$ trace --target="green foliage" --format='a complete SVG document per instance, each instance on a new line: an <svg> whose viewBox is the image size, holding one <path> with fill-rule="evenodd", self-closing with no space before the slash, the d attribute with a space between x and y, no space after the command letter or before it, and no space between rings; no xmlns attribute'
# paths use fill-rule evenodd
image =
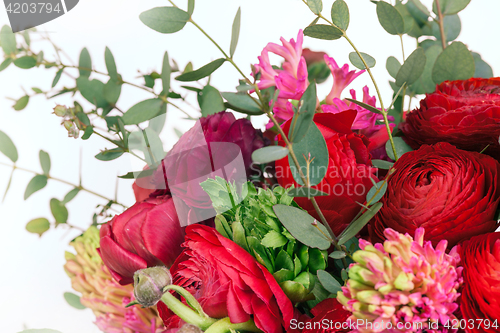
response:
<svg viewBox="0 0 500 333"><path fill-rule="evenodd" d="M50 229L50 222L45 218L39 218L31 220L26 226L26 229L28 232L37 234L41 237L43 233Z"/></svg>
<svg viewBox="0 0 500 333"><path fill-rule="evenodd" d="M50 201L50 206L51 212L56 222L56 226L58 224L63 224L67 222L68 218L68 211L64 203L53 197Z"/></svg>
<svg viewBox="0 0 500 333"><path fill-rule="evenodd" d="M177 32L183 29L190 17L190 14L178 8L174 7L156 7L141 13L139 17L142 22L147 26L152 29L158 32L168 34Z"/></svg>
<svg viewBox="0 0 500 333"><path fill-rule="evenodd" d="M221 95L226 99L227 103L225 103L226 107L230 108L236 111L251 115L259 115L264 114L257 103L251 96L246 93L242 93L222 92Z"/></svg>
<svg viewBox="0 0 500 333"><path fill-rule="evenodd" d="M8 56L13 56L18 53L17 52L17 48L15 35L13 34L12 30L8 25L4 25L1 30L0 33L0 44L2 48L5 55Z"/></svg>
<svg viewBox="0 0 500 333"><path fill-rule="evenodd" d="M314 14L319 15L321 12L323 8L323 5L322 0L307 0L307 4L309 8Z"/></svg>
<svg viewBox="0 0 500 333"><path fill-rule="evenodd" d="M51 166L51 164L50 155L46 152L42 150L40 150L39 154L39 158L42 170L43 170L44 175L48 176L50 172Z"/></svg>
<svg viewBox="0 0 500 333"><path fill-rule="evenodd" d="M74 308L81 310L86 309L86 308L80 301L80 297L74 293L66 292L64 293L64 297L67 303Z"/></svg>
<svg viewBox="0 0 500 333"><path fill-rule="evenodd" d="M460 19L458 15L452 15L450 16L446 16L443 18L444 32L447 42L455 40L459 35L461 31L461 23ZM441 36L439 26L436 22L432 22L432 34L437 40L441 40Z"/></svg>
<svg viewBox="0 0 500 333"><path fill-rule="evenodd" d="M432 78L434 82L438 84L447 80L463 80L471 78L474 75L475 69L474 59L471 53L463 43L459 42L453 42L438 56L434 65L432 72Z"/></svg>
<svg viewBox="0 0 500 333"><path fill-rule="evenodd" d="M90 77L91 72L92 68L92 61L89 53L86 47L81 51L79 61L79 72L81 77Z"/></svg>
<svg viewBox="0 0 500 333"><path fill-rule="evenodd" d="M300 169L309 181L309 186L313 186L319 184L325 176L327 171L329 160L328 150L325 139L315 123L311 123L308 132L304 139L297 143L293 143L293 149L297 157ZM296 182L301 185L305 185L295 164L290 154L289 156L289 163L292 174ZM310 164L307 160L311 160Z"/></svg>
<svg viewBox="0 0 500 333"><path fill-rule="evenodd" d="M221 58L216 60L215 60L197 70L186 72L176 77L176 80L186 82L199 80L208 76L218 69L226 60L227 59Z"/></svg>
<svg viewBox="0 0 500 333"><path fill-rule="evenodd" d="M386 64L386 68L389 74L395 79L401 67L401 65L400 63L395 57L391 56L387 59Z"/></svg>
<svg viewBox="0 0 500 333"><path fill-rule="evenodd" d="M382 203L378 202L365 211L362 216L361 216L350 224L341 234L338 238L338 244L341 245L345 243L357 235L375 215L382 207Z"/></svg>
<svg viewBox="0 0 500 333"><path fill-rule="evenodd" d="M390 34L395 35L402 35L405 31L405 26L403 18L399 12L395 7L388 3L383 1L378 1L376 9L378 19L383 28Z"/></svg>
<svg viewBox="0 0 500 333"><path fill-rule="evenodd" d="M292 120L290 128L288 135L289 140L293 143L298 143L305 137L309 130L311 126L316 109L317 98L316 87L316 83L311 83L306 90L301 98L302 104L299 110L295 114Z"/></svg>
<svg viewBox="0 0 500 333"><path fill-rule="evenodd" d="M161 99L155 98L142 101L136 104L126 111L122 117L122 122L126 125L140 124L141 123L149 120L157 116L161 111L164 103Z"/></svg>
<svg viewBox="0 0 500 333"><path fill-rule="evenodd" d="M349 59L352 64L356 67L361 70L366 69L365 65L359 55L355 52L351 52L349 55ZM369 69L370 68L374 67L376 63L376 60L372 57L366 53L360 52L361 55L366 63Z"/></svg>
<svg viewBox="0 0 500 333"><path fill-rule="evenodd" d="M108 47L106 47L105 52L105 62L107 70L111 80L116 81L118 81L118 74L116 65L114 57L111 51Z"/></svg>
<svg viewBox="0 0 500 333"><path fill-rule="evenodd" d="M480 78L489 78L493 77L493 71L491 67L483 60L482 59L480 54L473 52L472 51L472 55L474 59L475 65L475 72L473 77Z"/></svg>
<svg viewBox="0 0 500 333"><path fill-rule="evenodd" d="M219 91L212 86L208 85L203 88L201 92L198 93L198 102L201 110L202 118L216 113L225 110L224 102Z"/></svg>
<svg viewBox="0 0 500 333"><path fill-rule="evenodd" d="M237 12L233 22L232 29L231 39L230 48L230 57L232 58L235 52L238 43L240 31L241 19L241 7L240 7Z"/></svg>
<svg viewBox="0 0 500 333"><path fill-rule="evenodd" d="M30 98L28 95L26 95L17 100L13 107L15 109L13 110L19 111L23 110L28 105Z"/></svg>
<svg viewBox="0 0 500 333"><path fill-rule="evenodd" d="M318 39L331 40L335 40L340 38L344 35L343 31L338 28L329 25L316 24L306 27L303 32L305 36L307 36Z"/></svg>
<svg viewBox="0 0 500 333"><path fill-rule="evenodd" d="M394 137L393 139L396 150L397 157L400 158L404 153L409 152L414 150L400 137ZM387 141L386 146L386 151L388 155L392 160L396 160L390 141Z"/></svg>
<svg viewBox="0 0 500 333"><path fill-rule="evenodd" d="M36 58L35 58L31 56L24 56L14 60L14 65L15 65L20 68L24 69L28 69L32 68L36 66L37 62Z"/></svg>
<svg viewBox="0 0 500 333"><path fill-rule="evenodd" d="M369 202L371 206L372 205L376 203L382 198L385 193L387 189L387 181L384 180L377 183L371 188L367 194L366 199L367 204Z"/></svg>
<svg viewBox="0 0 500 333"><path fill-rule="evenodd" d="M0 152L10 159L13 163L17 162L18 158L18 152L16 147L13 142L7 134L3 133L5 132L0 131Z"/></svg>
<svg viewBox="0 0 500 333"><path fill-rule="evenodd" d="M396 86L400 87L404 84L410 85L414 83L422 74L424 70L426 62L426 58L424 50L421 48L417 48L406 60L401 67L398 72L396 76Z"/></svg>
<svg viewBox="0 0 500 333"><path fill-rule="evenodd" d="M256 163L264 164L267 163L278 160L287 156L288 156L289 151L286 147L278 146L267 146L254 151L252 154L252 160Z"/></svg>
<svg viewBox="0 0 500 333"><path fill-rule="evenodd" d="M349 11L348 7L344 0L336 0L333 4L331 9L331 13L332 23L334 24L341 29L345 31L346 31L349 25L350 18Z"/></svg>
<svg viewBox="0 0 500 333"><path fill-rule="evenodd" d="M28 199L31 195L40 190L44 188L47 184L48 179L47 176L43 175L35 175L28 184L25 191L24 196L24 200Z"/></svg>
<svg viewBox="0 0 500 333"><path fill-rule="evenodd" d="M441 10L442 14L447 15L452 15L457 13L464 9L469 4L471 0L439 0ZM436 15L437 13L437 6L435 0L434 0L433 5L433 11Z"/></svg>
<svg viewBox="0 0 500 333"><path fill-rule="evenodd" d="M171 73L172 71L169 60L168 52L165 52L163 60L161 77L163 90L162 95L166 97L169 93L170 89Z"/></svg>

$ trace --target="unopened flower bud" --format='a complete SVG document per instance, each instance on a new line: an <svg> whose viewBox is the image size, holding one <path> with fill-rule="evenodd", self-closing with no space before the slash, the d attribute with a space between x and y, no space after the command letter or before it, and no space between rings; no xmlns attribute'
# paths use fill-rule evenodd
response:
<svg viewBox="0 0 500 333"><path fill-rule="evenodd" d="M171 276L169 270L163 266L158 266L156 267L148 268L136 271L134 274L134 294L137 301L144 307L150 307L155 305L160 300L164 293L163 288L171 284Z"/></svg>
<svg viewBox="0 0 500 333"><path fill-rule="evenodd" d="M54 109L54 113L59 117L63 117L67 115L67 111L68 111L67 107L66 107L62 105L56 105L56 107Z"/></svg>
<svg viewBox="0 0 500 333"><path fill-rule="evenodd" d="M176 333L203 333L203 331L198 327L192 324L185 324L185 325L181 327L179 331Z"/></svg>
<svg viewBox="0 0 500 333"><path fill-rule="evenodd" d="M70 131L73 126L73 122L68 120L64 120L66 121L63 121L63 125L67 131Z"/></svg>

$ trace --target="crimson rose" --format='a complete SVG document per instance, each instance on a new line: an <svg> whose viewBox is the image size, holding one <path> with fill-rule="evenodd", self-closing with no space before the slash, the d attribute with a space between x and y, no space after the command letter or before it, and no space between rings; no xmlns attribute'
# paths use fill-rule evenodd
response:
<svg viewBox="0 0 500 333"><path fill-rule="evenodd" d="M109 222L103 225L100 230L100 246L98 250L104 263L108 268L113 277L122 285L133 283L133 275L136 270L159 265L171 266L181 251L181 245L183 241L184 233L180 225L171 196L162 196L154 198L150 198L137 203L121 214L116 216Z"/></svg>
<svg viewBox="0 0 500 333"><path fill-rule="evenodd" d="M491 233L483 235L477 236L461 244L459 250L462 261L461 264L464 268L463 274L464 284L460 304L460 309L463 317L467 322L472 319L475 325L467 325L467 332L473 333L488 332L486 333L500 332L500 233Z"/></svg>
<svg viewBox="0 0 500 333"><path fill-rule="evenodd" d="M344 333L352 331L347 320L352 314L352 313L344 309L342 305L338 302L336 298L327 298L315 306L311 311L314 316L311 320L305 323L305 328L302 333Z"/></svg>
<svg viewBox="0 0 500 333"><path fill-rule="evenodd" d="M383 233L386 228L391 228L401 233L413 234L417 228L422 227L426 229L426 237L435 247L441 239L447 239L449 250L459 242L476 235L494 231L499 225L494 218L500 196L500 164L491 157L477 153L460 150L447 143L439 143L433 146L424 145L418 150L404 154L394 165L396 171L389 178L386 192L381 200L383 206L371 222L370 233L373 242L381 242L384 238Z"/></svg>
<svg viewBox="0 0 500 333"><path fill-rule="evenodd" d="M210 317L217 318L229 317L232 323L241 323L250 320L252 315L257 327L267 333L279 333L283 331L282 326L288 327L293 316L293 306L272 275L267 269L257 262L255 258L234 242L220 235L215 229L202 225L197 224L186 227L186 242L182 245L186 248L171 268L173 283L186 289L196 297L203 309ZM167 328L179 325L179 320L160 302L158 308Z"/></svg>
<svg viewBox="0 0 500 333"><path fill-rule="evenodd" d="M354 133L351 129L352 124L356 116L356 111L350 110L338 113L322 113L314 115L314 121L325 138L330 159L326 175L322 182L312 187L331 195L316 197L317 202L335 234L340 234L356 215L360 211L361 207L357 202L361 203L365 202L367 193L373 185L371 179L377 181L376 173L377 169L372 166L370 154L368 150L369 140L362 135ZM292 175L287 157L276 161L276 176L280 185L287 188L293 185L298 186ZM299 197L294 200L310 214L319 220L316 212L309 199ZM284 132L288 133L291 119L284 124ZM279 144L284 146L284 141L279 136Z"/></svg>
<svg viewBox="0 0 500 333"><path fill-rule="evenodd" d="M468 80L446 81L438 85L435 92L426 96L420 103L420 108L414 110L407 115L406 122L401 124L400 128L404 134L407 142L415 149L424 144L433 144L439 142L448 142L461 149L480 152L487 148L484 152L497 158L500 158L500 145L498 139L500 135L500 78L483 79L479 78L473 78Z"/></svg>

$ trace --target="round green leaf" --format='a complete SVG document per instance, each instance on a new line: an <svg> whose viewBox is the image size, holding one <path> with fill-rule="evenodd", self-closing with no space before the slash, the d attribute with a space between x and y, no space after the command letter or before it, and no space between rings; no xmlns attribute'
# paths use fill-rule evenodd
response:
<svg viewBox="0 0 500 333"><path fill-rule="evenodd" d="M147 26L152 29L161 33L174 33L181 30L190 18L190 14L176 7L157 7L141 13L139 17L142 22Z"/></svg>
<svg viewBox="0 0 500 333"><path fill-rule="evenodd" d="M208 76L211 74L221 66L226 60L227 59L221 58L216 60L215 60L197 70L186 72L176 77L175 79L179 81L187 82L192 81L196 81Z"/></svg>
<svg viewBox="0 0 500 333"><path fill-rule="evenodd" d="M82 310L87 308L81 303L80 298L78 295L68 292L64 292L64 297L68 304L77 309Z"/></svg>
<svg viewBox="0 0 500 333"><path fill-rule="evenodd" d="M29 69L35 67L37 63L35 58L31 56L24 56L14 60L14 65L15 65L20 68L25 69Z"/></svg>
<svg viewBox="0 0 500 333"><path fill-rule="evenodd" d="M404 153L409 152L414 150L400 137L394 137L393 140L396 150L399 159ZM392 160L396 160L392 147L390 140L389 139L386 143L386 151L388 155Z"/></svg>
<svg viewBox="0 0 500 333"><path fill-rule="evenodd" d="M306 212L298 208L279 204L272 207L276 215L285 228L289 231L292 236L302 243L310 247L322 250L327 250L331 244L329 239L324 235L328 235L328 231L326 229L321 223L317 222L317 227L313 225L316 220ZM321 232L317 229L321 229Z"/></svg>
<svg viewBox="0 0 500 333"><path fill-rule="evenodd" d="M19 111L23 110L27 105L29 102L30 97L27 95L26 95L22 97L17 101L16 102L13 107L15 109L13 110Z"/></svg>
<svg viewBox="0 0 500 333"><path fill-rule="evenodd" d="M315 24L317 25L312 25L305 28L303 32L305 36L307 36L318 39L331 40L335 40L341 38L343 35L343 31L338 28L329 25Z"/></svg>
<svg viewBox="0 0 500 333"><path fill-rule="evenodd" d="M396 76L401 67L401 65L400 63L395 57L391 56L387 59L386 66L386 68L391 77L396 78Z"/></svg>
<svg viewBox="0 0 500 333"><path fill-rule="evenodd" d="M437 58L432 71L432 78L434 82L438 84L448 80L465 80L470 78L474 75L475 69L474 59L471 53L463 43L459 42L454 42L448 46Z"/></svg>
<svg viewBox="0 0 500 333"><path fill-rule="evenodd" d="M116 104L121 94L121 89L122 85L117 81L113 81L115 80L111 79L104 85L103 90L103 96L106 101L107 102L112 105Z"/></svg>
<svg viewBox="0 0 500 333"><path fill-rule="evenodd" d="M324 138L320 131L314 122L310 126L306 136L299 142L293 144L293 149L299 163L299 166L306 177L307 164L304 156L308 159L309 153L312 160L309 167L309 171L310 187L319 184L325 176L328 168L329 160L328 149ZM288 160L293 177L297 183L304 186L305 184L303 183L297 168L289 154L288 156Z"/></svg>
<svg viewBox="0 0 500 333"><path fill-rule="evenodd" d="M422 74L420 78L411 86L410 85L410 90L417 94L431 93L435 91L436 87L436 83L432 79L432 70L435 62L442 50L441 45L433 45L425 50L426 59L426 63Z"/></svg>
<svg viewBox="0 0 500 333"><path fill-rule="evenodd" d="M24 200L28 199L32 194L44 188L47 184L48 179L47 176L43 175L35 175L28 184L26 188L24 196Z"/></svg>
<svg viewBox="0 0 500 333"><path fill-rule="evenodd" d="M15 36L11 29L8 25L4 25L1 30L0 33L0 44L6 56L15 55L17 52L17 45Z"/></svg>
<svg viewBox="0 0 500 333"><path fill-rule="evenodd" d="M44 175L49 175L50 170L51 168L51 164L50 155L46 152L42 150L40 150L39 154L39 158L40 162Z"/></svg>
<svg viewBox="0 0 500 333"><path fill-rule="evenodd" d="M276 146L267 146L269 147L264 147L257 150L252 153L252 160L257 163L263 164L278 160L287 156L289 151L286 147Z"/></svg>
<svg viewBox="0 0 500 333"><path fill-rule="evenodd" d="M89 77L91 73L92 67L92 61L89 53L87 49L88 48L83 48L80 54L79 61L79 73L81 77Z"/></svg>
<svg viewBox="0 0 500 333"><path fill-rule="evenodd" d="M79 90L83 97L96 106L101 108L105 107L109 104L104 97L103 92L104 94L104 83L96 79L89 80L87 76L80 76L76 81L78 90Z"/></svg>
<svg viewBox="0 0 500 333"><path fill-rule="evenodd" d="M349 55L349 59L353 65L359 69L363 69L362 70L366 69L365 65L364 64L359 56L356 52L351 52ZM360 52L361 55L365 61L369 69L375 66L376 62L374 58L367 54L362 52Z"/></svg>
<svg viewBox="0 0 500 333"><path fill-rule="evenodd" d="M444 31L446 38L446 42L450 42L456 39L459 35L461 31L461 22L459 16L455 14L456 15L445 16L443 20L444 24ZM432 34L436 39L441 40L441 35L439 26L436 22L432 22Z"/></svg>
<svg viewBox="0 0 500 333"><path fill-rule="evenodd" d="M132 106L129 110L125 112L122 118L124 125L133 125L138 124L151 119L158 115L162 109L163 101L160 99L155 98L142 101Z"/></svg>
<svg viewBox="0 0 500 333"><path fill-rule="evenodd" d="M394 35L403 34L405 30L404 22L403 18L397 9L390 4L386 2L382 1L378 1L376 10L379 22L386 31L390 34Z"/></svg>
<svg viewBox="0 0 500 333"><path fill-rule="evenodd" d="M198 95L198 100L201 110L202 118L216 113L225 110L224 103L219 91L215 88L207 84Z"/></svg>
<svg viewBox="0 0 500 333"><path fill-rule="evenodd" d="M50 229L50 222L45 218L38 218L31 221L26 225L26 229L28 232L38 234L40 237L45 232Z"/></svg>
<svg viewBox="0 0 500 333"><path fill-rule="evenodd" d="M477 78L489 78L493 77L493 72L491 66L487 63L481 58L480 54L473 52L472 53L475 64L475 70L474 77Z"/></svg>
<svg viewBox="0 0 500 333"><path fill-rule="evenodd" d="M309 8L314 14L319 15L321 12L323 8L323 5L322 0L307 0L307 4Z"/></svg>
<svg viewBox="0 0 500 333"><path fill-rule="evenodd" d="M57 224L59 224L66 223L68 218L68 211L64 204L56 198L52 198L50 201L50 207L52 214L54 217Z"/></svg>
<svg viewBox="0 0 500 333"><path fill-rule="evenodd" d="M349 25L350 17L349 10L347 5L344 0L336 0L333 4L331 10L331 15L332 21L336 26L345 31L346 31Z"/></svg>
<svg viewBox="0 0 500 333"><path fill-rule="evenodd" d="M397 74L396 79L396 86L401 87L405 83L408 85L413 84L422 74L424 70L426 62L426 58L424 50L420 48L415 49L403 64Z"/></svg>
<svg viewBox="0 0 500 333"><path fill-rule="evenodd" d="M462 10L466 8L466 7L470 2L472 0L439 0L441 11L443 15L451 15L456 14ZM433 11L437 16L437 6L435 2L437 0L434 0L433 5Z"/></svg>
<svg viewBox="0 0 500 333"><path fill-rule="evenodd" d="M16 147L11 139L4 132L0 131L0 152L4 154L7 157L13 162L17 162L18 158L18 152Z"/></svg>
<svg viewBox="0 0 500 333"><path fill-rule="evenodd" d="M335 295L337 294L337 292L342 290L341 287L340 283L329 273L323 270L318 270L317 272L317 276L322 286L329 292Z"/></svg>

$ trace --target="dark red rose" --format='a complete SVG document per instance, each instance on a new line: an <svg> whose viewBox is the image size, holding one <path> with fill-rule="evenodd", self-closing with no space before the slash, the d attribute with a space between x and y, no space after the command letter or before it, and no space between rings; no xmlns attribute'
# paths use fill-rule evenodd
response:
<svg viewBox="0 0 500 333"><path fill-rule="evenodd" d="M311 312L314 317L309 321L305 323L303 333L342 333L350 332L351 330L348 325L347 320L351 315L352 313L344 309L342 305L338 302L336 298L327 298L315 306L311 311Z"/></svg>
<svg viewBox="0 0 500 333"><path fill-rule="evenodd" d="M467 332L472 333L496 333L500 332L500 233L491 233L474 237L460 245L461 266L464 268L463 275L464 283L461 291L460 308L463 319L468 321L473 320L474 324L467 328ZM483 318L481 327L479 324Z"/></svg>
<svg viewBox="0 0 500 333"><path fill-rule="evenodd" d="M116 216L109 222L101 226L100 234L100 246L98 250L104 263L108 268L113 277L122 285L133 283L133 273L140 269L161 265L171 266L181 251L184 234L179 222L172 198L167 196L146 199L137 203L121 214Z"/></svg>
<svg viewBox="0 0 500 333"><path fill-rule="evenodd" d="M171 268L173 283L186 289L194 295L200 303L206 313L213 318L220 318L229 317L232 323L240 323L245 322L253 318L257 327L267 333L276 333L283 332L282 326L288 327L293 316L293 306L269 271L256 261L257 260L237 244L219 234L215 229L202 225L197 224L186 227L186 240L183 246L187 247ZM167 328L171 328L180 324L179 319L172 316L171 312L160 301L158 308Z"/></svg>
<svg viewBox="0 0 500 333"><path fill-rule="evenodd" d="M447 239L449 250L459 242L480 234L494 231L499 225L494 218L500 196L500 164L489 156L461 150L447 143L439 143L433 146L424 145L418 150L404 154L394 165L396 171L389 177L387 190L381 200L383 206L371 222L370 233L373 242L380 242L384 239L383 232L386 228L391 228L401 233L413 234L418 227L425 227L426 237L435 247L441 239Z"/></svg>
<svg viewBox="0 0 500 333"><path fill-rule="evenodd" d="M370 178L378 182L376 175L377 168L372 167L371 158L367 148L370 142L363 135L352 133L351 126L356 116L356 111L348 110L337 114L327 113L322 113L314 115L314 121L323 135L326 141L330 158L326 176L321 183L313 187L331 195L316 197L317 202L336 235L340 234L356 215L362 207L356 202L365 203L366 195L373 185ZM276 176L280 185L287 188L292 185L299 186L294 180L291 172L287 157L276 162ZM310 201L306 198L295 198L296 202L310 214L318 219L320 219ZM284 132L288 133L290 121L284 124ZM279 136L279 144L284 146L284 142Z"/></svg>
<svg viewBox="0 0 500 333"><path fill-rule="evenodd" d="M489 145L485 152L497 158L500 157L500 145L498 141L500 134L500 78L483 79L479 78L473 78L468 80L446 81L438 85L435 92L426 96L420 103L420 108L414 110L407 115L406 121L399 126L405 136L406 141L415 149L424 144L434 144L440 142L448 142L461 149L480 152Z"/></svg>
<svg viewBox="0 0 500 333"><path fill-rule="evenodd" d="M203 118L182 136L162 162L154 175L154 183L158 189L164 189L174 197L175 203L179 216L184 225L202 221L215 216L211 201L208 195L199 184L209 178L219 176L230 181L246 181L252 161L251 156L252 152L264 145L262 135L256 131L249 120L245 119L236 120L233 114L228 112L221 112Z"/></svg>

